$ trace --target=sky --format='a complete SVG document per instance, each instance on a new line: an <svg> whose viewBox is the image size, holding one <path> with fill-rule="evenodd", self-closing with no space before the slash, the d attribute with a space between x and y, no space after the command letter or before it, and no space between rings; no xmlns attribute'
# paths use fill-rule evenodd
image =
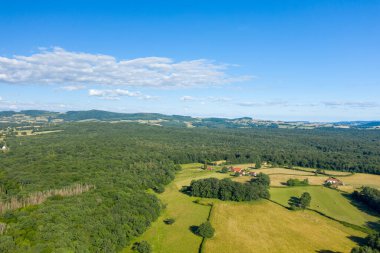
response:
<svg viewBox="0 0 380 253"><path fill-rule="evenodd" d="M98 109L125 113L146 112L187 115L199 117L252 117L256 119L326 121L359 120L380 120L380 1L324 0L198 1L146 1L94 1L31 1L3 0L0 9L0 110L14 110L37 109L60 111Z"/></svg>

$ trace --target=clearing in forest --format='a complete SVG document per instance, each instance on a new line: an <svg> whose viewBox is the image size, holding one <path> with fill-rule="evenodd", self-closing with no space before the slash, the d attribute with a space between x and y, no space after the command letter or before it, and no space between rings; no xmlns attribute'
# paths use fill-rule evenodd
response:
<svg viewBox="0 0 380 253"><path fill-rule="evenodd" d="M193 174L202 177L206 172L199 169L201 165L199 164L189 164L183 166L183 170L178 173L174 181L165 188L165 192L157 195L166 206L161 215L143 235L136 240L137 241L147 240L153 249L153 252L158 253L176 253L180 252L197 253L202 240L202 238L194 234L191 230L191 226L199 225L205 221L206 221L211 207L193 203L197 198L190 197L180 192L181 187L190 183ZM164 220L170 218L176 219L174 223L170 225L165 224ZM125 253L131 252L130 246L123 251Z"/></svg>
<svg viewBox="0 0 380 253"><path fill-rule="evenodd" d="M338 220L347 222L361 226L366 226L370 222L377 222L380 218L369 214L361 210L352 204L350 199L347 195L336 190L321 186L303 186L301 187L271 188L270 192L272 200L285 206L289 206L288 202L291 197L299 197L304 192L309 192L312 199L310 208L316 210L325 214Z"/></svg>
<svg viewBox="0 0 380 253"><path fill-rule="evenodd" d="M207 240L204 246L204 252L208 253L221 252L225 253L246 252L259 252L263 253L282 252L297 252L301 253L310 252L349 252L352 247L356 246L354 239L366 236L362 233L346 227L340 224L310 211L290 211L274 203L262 199L261 201L250 203L219 202L214 206L211 217L211 222L216 231L214 238Z"/></svg>
<svg viewBox="0 0 380 253"><path fill-rule="evenodd" d="M334 221L312 211L291 211L284 207L266 200L250 202L225 202L213 199L206 202L215 202L210 221L216 230L215 237L207 240L202 251L206 253L223 252L275 252L299 252L324 252L329 250L335 252L349 252L351 248L357 245L355 241L366 236L365 234ZM152 245L153 251L157 253L198 252L202 238L191 232L191 226L199 225L207 219L210 210L209 206L193 203L197 198L190 197L180 192L182 186L189 185L192 180L213 177L221 179L226 177L243 182L248 181L253 177L231 177L229 172L225 174L218 172L222 166L215 166L211 171L201 169L203 164L184 164L181 171L177 173L174 181L165 188L165 192L157 195L166 206L158 220L140 237L136 241L146 240ZM353 224L363 226L368 222L376 222L379 218L366 213L351 204L349 199L337 191L321 186L295 187L271 187L272 200L287 207L289 198L293 196L299 196L306 191L312 195L311 208L319 211L336 219L349 222ZM273 181L279 175L278 182L295 177L308 177L323 180L328 177L322 176L316 176L312 173L279 168L264 168L254 171L268 173ZM165 225L164 220L172 217L176 221L171 225ZM122 252L131 252L130 246ZM343 177L344 181L353 176ZM234 167L244 167L239 164Z"/></svg>

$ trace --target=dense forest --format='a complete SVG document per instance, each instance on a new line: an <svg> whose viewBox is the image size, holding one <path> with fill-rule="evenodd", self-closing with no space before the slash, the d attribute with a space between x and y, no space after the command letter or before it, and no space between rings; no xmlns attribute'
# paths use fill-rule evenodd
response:
<svg viewBox="0 0 380 253"><path fill-rule="evenodd" d="M0 198L3 212L0 219L0 252L116 252L131 242L133 238L141 234L158 216L164 205L147 189L162 190L163 186L172 180L181 163L200 162L216 160L226 160L230 163L254 162L258 159L277 165L295 165L319 168L380 174L380 131L370 131L325 129L301 130L260 128L254 129L194 129L151 126L129 123L86 123L66 123L52 127L47 130L63 130L62 132L26 137L10 137L6 139L9 151L0 153Z"/></svg>

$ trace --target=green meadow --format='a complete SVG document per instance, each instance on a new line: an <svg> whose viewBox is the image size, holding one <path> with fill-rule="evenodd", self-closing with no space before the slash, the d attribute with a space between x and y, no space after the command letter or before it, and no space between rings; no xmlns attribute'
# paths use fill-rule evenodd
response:
<svg viewBox="0 0 380 253"><path fill-rule="evenodd" d="M303 187L293 187L271 188L270 191L272 200L288 207L288 202L291 197L299 197L304 192L309 192L312 198L310 208L316 210L336 219L357 225L364 226L368 224L368 222L374 222L379 221L379 217L374 216L362 211L357 207L350 203L350 199L347 195L336 190L321 186L307 186Z"/></svg>
<svg viewBox="0 0 380 253"><path fill-rule="evenodd" d="M312 195L311 208L335 219L360 226L365 226L370 222L378 222L379 218L361 210L350 202L349 198L344 193L321 186L307 186L303 187L271 187L270 192L272 202L265 200L241 203L206 199L200 202L214 202L210 220L216 231L214 238L206 240L201 251L206 253L235 252L238 248L242 252L273 252L274 247L279 252L323 252L327 250L332 250L338 252L347 252L356 245L355 241L349 238L364 238L366 234L343 225L338 222L311 211L291 211L286 208L290 197L298 197L304 192L308 191ZM198 198L190 197L180 192L182 186L189 185L192 180L213 177L220 178L231 177L227 174L218 173L219 166L210 172L202 169L202 164L182 164L182 171L178 172L174 181L165 188L165 192L157 195L163 203L165 207L161 215L143 235L135 240L136 242L146 240L151 244L153 251L158 253L199 252L202 239L191 231L191 226L196 226L207 220L210 210L210 206L193 203ZM176 221L170 225L165 224L164 220L172 217ZM294 176L292 170L281 169L283 174L289 173L290 177ZM231 178L240 181L248 181L250 177ZM122 252L127 253L132 252L131 245ZM262 172L277 172L271 169L262 170Z"/></svg>

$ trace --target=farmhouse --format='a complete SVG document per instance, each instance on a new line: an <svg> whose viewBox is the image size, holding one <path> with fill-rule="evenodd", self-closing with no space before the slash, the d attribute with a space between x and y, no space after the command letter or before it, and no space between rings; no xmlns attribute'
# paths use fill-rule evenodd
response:
<svg viewBox="0 0 380 253"><path fill-rule="evenodd" d="M325 179L325 184L333 185L337 186L339 185L343 185L343 182L342 181L338 179L333 177L329 177L326 181Z"/></svg>
<svg viewBox="0 0 380 253"><path fill-rule="evenodd" d="M232 167L229 168L230 172L237 173L241 174L242 173L245 171L241 168L235 167L230 166Z"/></svg>

